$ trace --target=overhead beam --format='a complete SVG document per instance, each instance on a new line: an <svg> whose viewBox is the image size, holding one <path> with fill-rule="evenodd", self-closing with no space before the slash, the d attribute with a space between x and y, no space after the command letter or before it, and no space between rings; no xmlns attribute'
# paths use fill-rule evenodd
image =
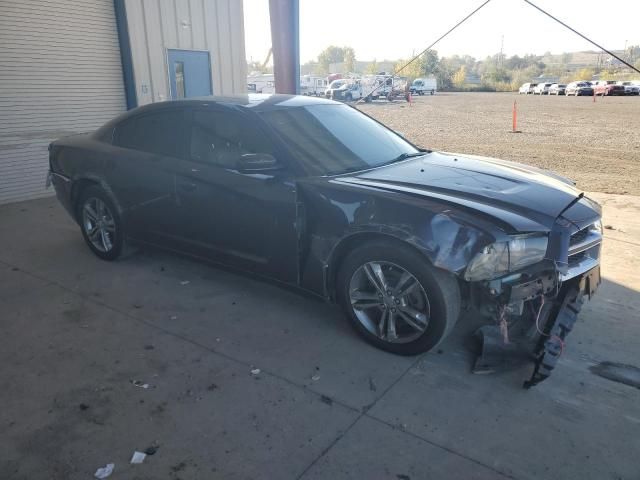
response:
<svg viewBox="0 0 640 480"><path fill-rule="evenodd" d="M273 55L275 87L276 93L298 94L300 86L299 73L300 58L299 51L299 0L269 0L269 5L271 28Z"/></svg>

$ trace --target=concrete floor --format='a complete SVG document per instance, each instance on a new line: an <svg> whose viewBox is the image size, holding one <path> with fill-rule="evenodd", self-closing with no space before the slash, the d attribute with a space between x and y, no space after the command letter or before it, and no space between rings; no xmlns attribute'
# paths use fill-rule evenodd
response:
<svg viewBox="0 0 640 480"><path fill-rule="evenodd" d="M114 479L315 479L610 479L640 479L640 390L593 375L588 368L604 360L640 365L640 197L595 195L605 206L605 222L615 228L606 230L602 286L596 297L584 309L553 378L528 392L520 388L530 368L487 377L469 374L472 358L464 343L470 325L462 320L440 351L415 358L398 357L376 350L357 338L336 308L256 280L160 252L146 251L111 264L94 257L83 243L78 228L52 198L0 207L0 479L89 479L98 467L115 462ZM160 448L140 465L128 464L133 452L155 444ZM147 390L133 385L134 379L151 384Z"/></svg>

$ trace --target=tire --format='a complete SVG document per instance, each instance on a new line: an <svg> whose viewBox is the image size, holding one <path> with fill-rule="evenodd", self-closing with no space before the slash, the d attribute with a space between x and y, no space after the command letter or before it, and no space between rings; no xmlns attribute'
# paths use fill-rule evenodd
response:
<svg viewBox="0 0 640 480"><path fill-rule="evenodd" d="M347 102L351 102L353 100L352 95L353 94L349 93L345 96L345 101Z"/></svg>
<svg viewBox="0 0 640 480"><path fill-rule="evenodd" d="M461 305L460 290L456 279L450 273L435 269L429 264L427 259L410 247L387 241L375 241L364 245L352 251L343 261L337 276L337 299L355 329L366 341L380 349L400 355L414 355L426 352L438 346L449 334L458 320ZM388 290L383 298L370 279L372 272L383 272L382 276L388 281ZM355 308L351 303L364 302L362 308ZM405 295L394 297L398 290L405 290ZM412 313L407 314L405 309Z"/></svg>
<svg viewBox="0 0 640 480"><path fill-rule="evenodd" d="M77 218L85 241L94 254L104 260L111 261L117 259L122 254L124 246L124 238L123 223L115 204L111 198L100 186L89 186L80 193L76 206Z"/></svg>
<svg viewBox="0 0 640 480"><path fill-rule="evenodd" d="M370 103L372 102L372 98L369 94L366 98L365 96L365 103Z"/></svg>

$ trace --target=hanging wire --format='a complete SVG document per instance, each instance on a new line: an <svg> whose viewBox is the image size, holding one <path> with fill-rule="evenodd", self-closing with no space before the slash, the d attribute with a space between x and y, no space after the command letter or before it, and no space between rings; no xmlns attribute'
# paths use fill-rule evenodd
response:
<svg viewBox="0 0 640 480"><path fill-rule="evenodd" d="M536 5L529 0L523 0L528 4L535 8L552 19L559 23L566 28L570 30L581 37L597 47L611 56L615 58L628 67L639 73L640 73L640 70L624 60L612 52L606 49L592 40L552 15Z"/></svg>
<svg viewBox="0 0 640 480"><path fill-rule="evenodd" d="M488 4L492 0L485 0L482 4L475 9L432 43L418 54L415 56L399 69L394 72L393 76L396 76L414 62L421 56L436 45L439 42L460 26L481 9ZM383 84L379 84L367 95L370 96L383 86ZM360 99L357 103L360 103L364 100Z"/></svg>

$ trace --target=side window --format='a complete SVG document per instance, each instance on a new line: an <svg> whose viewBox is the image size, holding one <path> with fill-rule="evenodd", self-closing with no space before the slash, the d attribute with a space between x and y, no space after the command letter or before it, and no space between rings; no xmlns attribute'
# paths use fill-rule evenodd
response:
<svg viewBox="0 0 640 480"><path fill-rule="evenodd" d="M114 143L118 146L166 156L181 157L184 143L183 127L183 110L169 110L135 117L118 125L115 132Z"/></svg>
<svg viewBox="0 0 640 480"><path fill-rule="evenodd" d="M273 149L271 144L264 134L240 115L232 112L194 110L193 115L192 126L190 138L190 154L192 160L210 164L228 169L236 169L238 159L241 155L249 153L266 153L273 154Z"/></svg>

